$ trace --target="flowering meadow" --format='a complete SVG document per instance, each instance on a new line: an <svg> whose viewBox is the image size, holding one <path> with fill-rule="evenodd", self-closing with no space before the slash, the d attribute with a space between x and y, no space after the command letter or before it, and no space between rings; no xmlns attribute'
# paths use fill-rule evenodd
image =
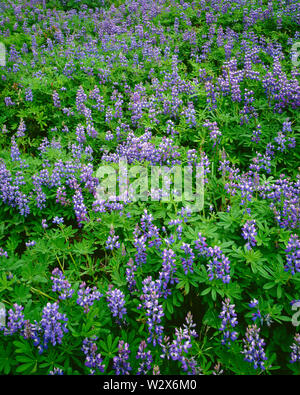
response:
<svg viewBox="0 0 300 395"><path fill-rule="evenodd" d="M0 42L2 50L0 77L0 375L251 375L300 374L300 176L299 124L300 88L300 4L298 0L69 0L10 0L0 3ZM118 194L101 200L96 192L100 183L97 173L100 166L109 166L117 170L120 158L126 158L129 170L138 164L149 173L154 166L169 167L178 166L203 169L204 203L200 210L194 210L187 200L173 196L168 200L154 198L149 186L149 199L132 199Z"/></svg>

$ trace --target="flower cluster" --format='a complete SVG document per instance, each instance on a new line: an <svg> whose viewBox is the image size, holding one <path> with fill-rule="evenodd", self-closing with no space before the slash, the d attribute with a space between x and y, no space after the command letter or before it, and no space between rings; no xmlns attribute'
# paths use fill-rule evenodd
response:
<svg viewBox="0 0 300 395"><path fill-rule="evenodd" d="M44 308L42 314L42 318L39 324L40 325L40 329L43 333L43 337L41 345L43 348L47 348L49 342L54 346L57 344L61 344L64 334L68 332L67 325L68 319L65 314L59 313L59 304L55 302L54 304L48 303Z"/></svg>
<svg viewBox="0 0 300 395"><path fill-rule="evenodd" d="M154 346L162 343L163 326L161 325L161 321L164 315L163 308L159 303L159 299L161 292L162 286L160 280L153 281L151 276L148 276L143 282L142 294L140 298L143 304L139 306L139 308L143 307L146 313L147 319L147 323L150 336L148 337L147 342L150 343L152 342Z"/></svg>
<svg viewBox="0 0 300 395"><path fill-rule="evenodd" d="M119 341L118 350L118 355L113 358L113 369L115 370L115 374L118 375L128 375L132 369L130 362L128 362L130 351L128 343L125 343L123 340Z"/></svg>
<svg viewBox="0 0 300 395"><path fill-rule="evenodd" d="M294 342L291 346L291 350L292 350L290 357L290 362L292 363L296 363L294 362L300 361L300 334L297 333L294 338Z"/></svg>
<svg viewBox="0 0 300 395"><path fill-rule="evenodd" d="M96 342L98 338L96 337L92 337L94 338L85 338L83 341L82 348L81 348L86 357L85 364L90 370L90 374L94 375L96 371L96 369L100 371L100 372L104 372L105 366L103 363L103 361L102 357L100 353L97 353L98 348L95 342Z"/></svg>
<svg viewBox="0 0 300 395"><path fill-rule="evenodd" d="M88 221L87 210L86 205L85 207L83 196L81 191L79 190L81 189L77 189L73 197L74 209L75 213L79 226L81 226L81 222L84 221Z"/></svg>
<svg viewBox="0 0 300 395"><path fill-rule="evenodd" d="M115 231L113 226L111 226L111 227L108 238L106 242L106 249L111 250L120 248L120 244L118 240L119 238L119 236L115 235Z"/></svg>
<svg viewBox="0 0 300 395"><path fill-rule="evenodd" d="M293 276L297 273L295 272L300 272L300 243L298 235L294 234L292 234L289 239L287 247L285 250L286 254L286 258L285 271L290 271Z"/></svg>
<svg viewBox="0 0 300 395"><path fill-rule="evenodd" d="M188 358L189 349L192 348L192 338L197 336L196 332L192 329L195 325L193 321L191 313L189 313L186 318L186 323L183 328L175 328L175 339L170 343L168 338L164 338L164 344L162 344L162 353L161 358L171 359L174 361L179 361L182 367L183 371L188 372L188 374L197 374L199 369L194 359L192 358Z"/></svg>
<svg viewBox="0 0 300 395"><path fill-rule="evenodd" d="M65 276L62 272L62 271L57 268L55 268L52 272L51 280L53 281L52 290L54 292L58 292L60 293L59 297L61 300L65 300L67 298L71 298L75 290L71 289L71 284L66 280Z"/></svg>
<svg viewBox="0 0 300 395"><path fill-rule="evenodd" d="M49 370L49 375L62 375L64 374L62 369L60 368L54 367L54 369L50 371Z"/></svg>
<svg viewBox="0 0 300 395"><path fill-rule="evenodd" d="M106 293L107 297L108 306L113 315L113 317L116 317L116 323L121 324L123 320L124 322L124 317L127 313L126 307L124 307L125 305L125 296L123 292L118 289L113 289L111 286L108 292Z"/></svg>
<svg viewBox="0 0 300 395"><path fill-rule="evenodd" d="M210 132L210 137L213 142L214 142L213 145L214 147L220 140L220 136L221 138L222 134L218 127L217 122L211 122L207 120L206 120L202 127L207 127Z"/></svg>
<svg viewBox="0 0 300 395"><path fill-rule="evenodd" d="M8 255L7 251L5 251L1 246L0 248L0 257L4 257L8 258Z"/></svg>
<svg viewBox="0 0 300 395"><path fill-rule="evenodd" d="M7 326L2 326L1 325L0 330L3 330L4 335L12 335L22 330L23 327L25 322L23 313L24 307L17 304L14 304L14 309L9 309L8 312L8 321L6 325Z"/></svg>
<svg viewBox="0 0 300 395"><path fill-rule="evenodd" d="M246 332L245 337L243 340L244 348L241 352L244 356L244 360L248 362L253 364L254 369L261 368L262 370L266 370L264 364L267 359L264 349L265 344L264 340L260 336L260 328L255 325L249 325Z"/></svg>
<svg viewBox="0 0 300 395"><path fill-rule="evenodd" d="M243 238L247 241L246 246L247 249L249 250L256 245L257 241L256 242L255 236L257 235L256 226L256 221L254 220L247 220L243 226L242 229L242 234Z"/></svg>
<svg viewBox="0 0 300 395"><path fill-rule="evenodd" d="M136 290L136 286L135 273L137 269L137 267L134 263L133 259L131 258L130 258L127 264L126 273L126 280L128 284L128 289L129 287L130 292L132 292Z"/></svg>
<svg viewBox="0 0 300 395"><path fill-rule="evenodd" d="M257 308L257 311L254 313L252 313L252 320L255 321L257 320L255 319L259 319L262 320L261 313L259 309ZM258 305L259 303L257 299L254 299L250 301L249 306L251 308L257 307Z"/></svg>
<svg viewBox="0 0 300 395"><path fill-rule="evenodd" d="M162 286L162 294L165 299L168 295L172 294L171 293L170 289L168 289L168 285L171 284L171 285L178 281L179 280L175 277L176 269L176 261L175 259L176 255L173 250L169 249L164 249L162 255L163 261L162 265L162 269L159 273L159 279Z"/></svg>
<svg viewBox="0 0 300 395"><path fill-rule="evenodd" d="M207 264L207 268L208 276L211 281L214 279L221 279L225 284L230 282L230 262L228 258L223 254L221 249L217 246L213 247L208 247L207 250L206 255L209 259L209 263Z"/></svg>
<svg viewBox="0 0 300 395"><path fill-rule="evenodd" d="M138 368L137 375L145 375L150 371L152 362L153 362L153 358L150 350L146 351L145 352L146 346L147 346L145 341L142 341L139 346L138 352L137 353L136 358L141 360L141 361Z"/></svg>
<svg viewBox="0 0 300 395"><path fill-rule="evenodd" d="M224 302L222 302L222 310L219 316L222 320L221 327L218 329L223 332L223 337L221 342L223 345L227 345L230 346L232 342L236 340L238 335L238 333L237 332L232 330L238 323L237 319L237 315L235 311L235 306L234 304L230 304L230 299L226 298Z"/></svg>
<svg viewBox="0 0 300 395"><path fill-rule="evenodd" d="M87 313L89 312L91 306L93 306L94 302L100 299L103 295L98 291L96 287L91 288L87 286L85 282L84 282L80 284L80 288L77 293L78 295L77 300L77 304L80 306L84 307L84 312Z"/></svg>
<svg viewBox="0 0 300 395"><path fill-rule="evenodd" d="M192 249L190 245L186 243L182 243L184 244L180 247L183 251L186 257L182 258L181 257L183 269L185 274L187 275L189 273L193 273L193 265L195 256Z"/></svg>

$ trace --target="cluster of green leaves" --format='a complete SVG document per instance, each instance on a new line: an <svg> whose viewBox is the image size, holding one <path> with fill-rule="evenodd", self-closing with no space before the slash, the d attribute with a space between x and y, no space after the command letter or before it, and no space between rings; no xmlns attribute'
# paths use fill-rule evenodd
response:
<svg viewBox="0 0 300 395"><path fill-rule="evenodd" d="M190 129L183 118L174 121L179 134L175 139L184 159L189 148L206 151L213 165L205 189L205 205L202 212L194 214L183 227L182 240L192 245L200 231L211 246L218 245L231 262L231 282L225 286L220 280L210 281L206 271L207 260L197 257L193 274L185 275L178 259L178 282L167 299L161 301L165 315L165 333L172 338L175 328L181 326L188 311L192 312L199 336L194 342L189 354L194 356L205 374L210 374L215 363L220 362L226 373L245 374L257 373L240 353L246 326L252 322L252 314L247 304L254 298L258 299L263 322L258 322L267 345L267 372L295 373L297 368L289 363L290 346L296 329L291 324L291 301L300 295L299 275L293 276L284 271L286 246L291 232L278 227L267 201L254 197L249 207L258 227L257 246L247 251L240 228L249 217L240 204L240 196L230 197L225 191L226 180L219 176L217 169L222 150L226 150L229 160L244 170L256 151L262 151L268 142L273 140L286 118L291 118L295 134L298 130L299 112L287 107L281 114L275 114L266 97L261 81L246 80L240 88L253 90L255 94L255 105L263 133L258 144L251 142L252 131L258 122L254 119L248 124L240 125L240 112L243 103L232 103L229 96L219 98L217 111L209 113L204 84L195 84L196 93L192 98L183 92L181 97L185 105L191 98L196 108L198 127ZM125 269L129 258L134 258L133 232L145 208L152 213L156 225L161 228L174 218L181 206L175 203L141 202L127 205L122 216L115 212L98 215L90 210L90 221L79 228L71 204L63 207L57 204L54 191L45 187L47 195L47 206L42 212L32 204L30 215L25 219L15 209L0 202L0 241L10 257L0 257L0 298L9 309L14 303L25 305L25 317L31 321L40 320L43 306L58 299L52 290L51 273L56 266L63 270L75 293L72 300L60 301L61 310L69 319L67 332L61 345L51 346L40 355L36 347L29 341L19 336L5 337L0 334L0 373L45 374L55 367L61 367L66 374L88 373L81 348L83 338L95 335L99 337L98 347L103 357L107 372L112 374L112 359L116 354L119 339L128 342L131 350L133 370L137 369L136 352L141 341L147 338L146 314L139 309L142 281L149 275L156 279L161 266L161 255L155 247L147 249L147 263L136 271L138 293L132 296L127 289ZM4 97L9 96L19 105L0 112L0 125L6 125L9 133L0 135L0 155L14 176L19 169L10 159L9 145L11 137L16 131L22 118L27 126L26 136L19 140L21 152L29 165L24 171L26 185L24 192L32 190L32 175L42 168L42 160L47 160L51 167L59 159L66 161L70 158L69 145L75 142L73 130L84 118L76 112L75 97L80 84L87 93L98 84L98 78L85 72L83 68L106 69L105 60L92 55L75 63L73 78L68 78L63 72L67 62L61 54L67 47L54 47L53 54L44 53L44 63L41 67L42 77L34 77L27 67L21 68L23 86L19 85L18 75L7 73L6 80L0 79L0 100L4 109ZM160 84L164 81L164 73L170 72L171 60L147 61L142 69L133 64L133 53L128 53L129 67L123 67L117 61L110 73L108 83L100 86L105 105L112 105L113 82L118 86L126 103L131 99L124 89L124 80L132 88L142 82L148 95L152 93L149 73L152 68ZM87 315L76 302L76 291L82 281L97 287L104 295L110 285L122 289L126 297L126 325L119 327L113 319L104 297L92 307ZM178 46L180 62L179 73L190 80L199 76L199 70L205 68L209 76L216 78L222 73L221 67L225 60L225 51L214 42L206 63L200 64L192 60L190 44L184 40L179 42L175 33L168 44L172 52ZM229 351L221 345L219 333L221 302L227 297L237 306L239 338ZM107 125L104 113L93 111L94 123L100 137L89 142L94 152L94 168L101 164L101 149L115 150L118 143L105 141L106 130L114 130L119 125L116 119ZM287 20L283 21L284 28L278 32L275 25L268 20L256 22L252 30L271 41L275 40L281 43L284 51L288 56L287 38L294 35L296 27ZM299 153L295 150L288 154L278 152L272 163L272 178L283 172L295 178ZM153 128L153 143L157 145L165 134L165 126L168 116L161 114L161 123L155 126L146 111L134 133L140 136L148 126ZM197 35L197 46L203 46L208 30L204 14L198 17L197 9L188 11ZM238 9L231 15L221 15L218 24L238 32L242 31L243 9ZM154 360L164 374L182 373L177 362L162 361L159 350L150 346ZM172 27L180 11L171 5L168 10L155 17L153 23L158 27ZM94 26L92 18L81 19L75 14L68 26L75 35L84 25L87 36L93 36ZM203 124L206 119L217 122L222 134L219 148L214 147ZM30 46L31 40L20 27L4 41L7 47L14 44L19 50L25 42ZM112 224L122 243L122 248L111 253L105 251L105 242ZM44 137L60 139L62 150L49 150L42 158L37 149ZM64 105L74 111L74 116L68 119L53 107L52 91L57 89ZM38 35L38 45L46 44L47 38L53 38L54 29L43 30L42 22L32 20L29 15L28 25L36 24L45 34ZM77 1L67 2L47 2L47 7L57 6L59 11L81 7ZM24 101L24 90L30 86L34 96L33 103ZM172 247L178 258L183 257L180 239ZM54 216L64 217L66 224L58 226L51 223ZM241 66L244 60L239 56L240 48L237 44L232 51ZM93 200L91 194L84 190L85 203L90 206ZM260 57L266 65L271 65L273 60L261 52ZM283 69L289 72L291 67L288 58L282 62ZM259 63L253 66L264 78L265 71ZM26 249L25 242L31 239L37 241L35 246ZM124 34L117 37L129 45L131 38ZM180 29L190 29L185 20L180 18ZM9 14L11 31L16 20L14 14ZM86 1L87 7L94 8L100 2ZM85 43L80 36L77 42L79 52ZM47 220L49 228L44 230L41 223L42 218ZM30 51L23 59L29 63L33 57ZM73 133L60 133L65 124ZM130 123L130 113L124 108L126 122ZM72 191L68 190L67 199L72 200ZM141 49L138 53L140 61L143 57ZM225 211L229 204L232 210ZM159 34L155 35L159 43Z"/></svg>

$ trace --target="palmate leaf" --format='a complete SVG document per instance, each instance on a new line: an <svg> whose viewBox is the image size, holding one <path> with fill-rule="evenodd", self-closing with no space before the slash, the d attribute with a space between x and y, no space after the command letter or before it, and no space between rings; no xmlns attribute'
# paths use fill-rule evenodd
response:
<svg viewBox="0 0 300 395"><path fill-rule="evenodd" d="M17 365L16 372L18 373L31 374L36 372L37 370L38 362L38 358L33 351L33 350L28 342L24 339L16 341L13 342L13 343L15 347Z"/></svg>
<svg viewBox="0 0 300 395"><path fill-rule="evenodd" d="M119 337L115 337L113 341L113 339L111 334L110 333L107 337L107 338L106 342L102 340L99 341L99 344L102 350L102 354L105 356L112 357L117 353L118 349L118 347Z"/></svg>
<svg viewBox="0 0 300 395"><path fill-rule="evenodd" d="M80 242L75 242L72 248L72 251L77 255L86 255L91 254L98 248L92 244L94 244L93 240L84 239Z"/></svg>
<svg viewBox="0 0 300 395"><path fill-rule="evenodd" d="M210 327L217 329L220 327L221 320L218 316L219 314L215 311L211 309L208 309L204 315L203 320L203 324L204 324Z"/></svg>
<svg viewBox="0 0 300 395"><path fill-rule="evenodd" d="M2 343L0 346L0 373L7 375L11 372L12 368L16 365L16 361L14 357L12 343L8 343L4 346Z"/></svg>
<svg viewBox="0 0 300 395"><path fill-rule="evenodd" d="M24 305L26 302L30 297L31 296L29 287L28 287L25 285L21 285L19 286L15 286L14 288L13 299L16 303Z"/></svg>

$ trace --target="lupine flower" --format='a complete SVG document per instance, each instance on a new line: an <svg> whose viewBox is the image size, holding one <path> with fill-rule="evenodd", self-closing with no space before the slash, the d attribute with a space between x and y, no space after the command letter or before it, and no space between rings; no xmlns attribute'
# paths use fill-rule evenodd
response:
<svg viewBox="0 0 300 395"><path fill-rule="evenodd" d="M84 307L84 312L87 313L89 312L91 306L93 306L93 305L96 300L100 300L100 299L103 295L98 291L96 287L90 288L91 287L86 287L86 283L84 282L80 284L80 288L78 292L77 304L83 307Z"/></svg>
<svg viewBox="0 0 300 395"><path fill-rule="evenodd" d="M87 99L87 95L86 95L82 86L80 86L77 92L76 97L76 103L77 111L81 114L83 114L85 106L85 104L84 104Z"/></svg>
<svg viewBox="0 0 300 395"><path fill-rule="evenodd" d="M110 141L114 139L114 135L113 134L110 130L106 132L105 139L106 141Z"/></svg>
<svg viewBox="0 0 300 395"><path fill-rule="evenodd" d="M136 248L135 261L135 262L137 266L141 266L142 264L146 263L147 256L146 251L146 240L147 240L145 235L140 235L141 233L137 226L134 232L134 247Z"/></svg>
<svg viewBox="0 0 300 395"><path fill-rule="evenodd" d="M7 251L5 251L1 246L0 248L0 257L4 257L8 258L8 255Z"/></svg>
<svg viewBox="0 0 300 395"><path fill-rule="evenodd" d="M162 296L166 297L171 294L171 292L168 288L168 283L173 284L179 280L175 277L176 269L176 263L175 259L176 255L170 248L169 250L165 249L164 248L162 256L163 258L162 269L159 273L159 279L161 283L162 287Z"/></svg>
<svg viewBox="0 0 300 395"><path fill-rule="evenodd" d="M12 136L11 141L11 157L12 161L21 161L20 154L21 156L21 154L16 141L14 136Z"/></svg>
<svg viewBox="0 0 300 395"><path fill-rule="evenodd" d="M300 272L300 243L298 235L294 234L292 234L289 239L287 247L285 250L286 254L286 258L285 271L290 271L293 276L296 272Z"/></svg>
<svg viewBox="0 0 300 395"><path fill-rule="evenodd" d="M227 345L230 346L232 341L235 341L238 335L238 333L237 332L232 330L238 323L236 316L237 316L235 310L235 305L234 304L230 304L230 299L228 298L223 302L222 303L222 310L219 316L222 320L221 327L218 329L223 332L223 338L221 342L223 345Z"/></svg>
<svg viewBox="0 0 300 395"><path fill-rule="evenodd" d="M168 338L163 339L165 340L162 346L162 352L161 358L165 358L170 359L170 358L174 361L178 361L182 364L182 368L186 373L190 367L192 375L196 373L197 367L195 361L191 358L190 360L187 356L189 350L192 346L192 337L197 336L194 330L190 330L194 326L190 312L188 318L186 319L187 325L184 325L184 329L180 328L175 328L175 339L171 344L168 340Z"/></svg>
<svg viewBox="0 0 300 395"><path fill-rule="evenodd" d="M54 90L52 95L54 107L59 108L61 107L61 101L60 103L59 93L58 95L57 91Z"/></svg>
<svg viewBox="0 0 300 395"><path fill-rule="evenodd" d="M218 127L217 122L211 122L207 120L206 120L202 127L204 127L208 128L210 132L210 137L213 142L213 148L220 140L220 136L221 138L222 134Z"/></svg>
<svg viewBox="0 0 300 395"><path fill-rule="evenodd" d="M136 290L136 286L135 273L137 269L137 267L134 263L132 258L131 257L127 264L126 273L126 278L128 285L129 291L132 292Z"/></svg>
<svg viewBox="0 0 300 395"><path fill-rule="evenodd" d="M8 133L8 130L6 125L4 124L2 128L2 133L4 134Z"/></svg>
<svg viewBox="0 0 300 395"><path fill-rule="evenodd" d="M219 363L217 363L214 367L214 369L212 373L214 375L220 375L224 372L221 368L221 364Z"/></svg>
<svg viewBox="0 0 300 395"><path fill-rule="evenodd" d="M142 289L143 293L140 298L143 304L138 307L139 308L143 307L146 313L147 318L147 323L150 336L148 337L147 342L150 343L152 342L154 346L157 344L161 344L162 340L163 329L164 329L162 325L160 325L162 319L164 315L163 309L159 302L159 298L161 291L162 286L160 280L153 281L151 275L143 281L143 287Z"/></svg>
<svg viewBox="0 0 300 395"><path fill-rule="evenodd" d="M82 193L80 189L77 189L73 197L74 209L77 221L80 227L81 226L82 226L81 222L88 222L87 209L84 203L84 199Z"/></svg>
<svg viewBox="0 0 300 395"><path fill-rule="evenodd" d="M211 172L210 167L210 163L211 163L208 158L208 157L205 152L201 152L200 157L200 161L196 165L196 170L197 170L196 177L199 175L202 176L202 173L204 178L204 183L208 183L208 178L205 176ZM197 169L198 168L200 168L200 171L198 170Z"/></svg>
<svg viewBox="0 0 300 395"><path fill-rule="evenodd" d="M27 88L25 91L25 101L32 102L33 100L33 94L31 88Z"/></svg>
<svg viewBox="0 0 300 395"><path fill-rule="evenodd" d="M209 106L209 110L211 110L211 111L217 108L217 95L215 86L210 81L206 81L205 84L205 89L207 96L207 103Z"/></svg>
<svg viewBox="0 0 300 395"><path fill-rule="evenodd" d="M90 375L94 375L96 371L97 368L100 372L104 372L105 366L103 363L103 361L102 357L100 353L97 353L98 348L95 342L99 339L96 337L92 337L94 338L85 338L83 342L82 349L86 357L85 364L89 369L90 367Z"/></svg>
<svg viewBox="0 0 300 395"><path fill-rule="evenodd" d="M257 118L258 115L254 108L252 104L254 101L254 96L253 98L254 92L251 90L245 89L245 101L243 109L240 112L242 115L240 124L248 123L250 119L254 117Z"/></svg>
<svg viewBox="0 0 300 395"><path fill-rule="evenodd" d="M266 154L263 155L257 152L256 151L257 156L253 158L252 157L252 162L249 166L250 172L249 170L249 175L252 175L255 180L255 177L258 177L258 173L262 170L264 170L268 173L272 172L271 171L271 157L266 155Z"/></svg>
<svg viewBox="0 0 300 395"><path fill-rule="evenodd" d="M180 225L176 228L176 235L178 240L181 240L182 236L183 227Z"/></svg>
<svg viewBox="0 0 300 395"><path fill-rule="evenodd" d="M258 143L260 141L261 131L261 126L259 123L253 131L251 140L256 143Z"/></svg>
<svg viewBox="0 0 300 395"><path fill-rule="evenodd" d="M173 220L170 220L168 224L169 225L177 225L182 223L182 219L181 218L177 218Z"/></svg>
<svg viewBox="0 0 300 395"><path fill-rule="evenodd" d="M39 347L38 348L40 355L43 351L43 347L41 345L40 334L42 330L40 324L35 320L32 324L29 320L25 320L23 329L21 334L24 338L25 339L30 339L33 341L33 345L37 347Z"/></svg>
<svg viewBox="0 0 300 395"><path fill-rule="evenodd" d="M31 247L37 244L36 243L33 239L32 241L25 242L25 244L27 247Z"/></svg>
<svg viewBox="0 0 300 395"><path fill-rule="evenodd" d="M174 121L168 120L166 123L167 126L166 131L167 134L171 134L171 136L175 136L173 135L178 134L178 131L175 130L174 127L175 126L173 122Z"/></svg>
<svg viewBox="0 0 300 395"><path fill-rule="evenodd" d="M191 102L189 102L187 108L186 108L182 111L182 115L184 115L186 120L187 125L191 128L197 126L196 118L195 114L196 114L193 103Z"/></svg>
<svg viewBox="0 0 300 395"><path fill-rule="evenodd" d="M113 369L115 370L115 374L118 375L129 375L132 368L130 365L130 362L128 362L130 352L128 343L125 343L123 340L119 341L118 350L118 355L113 358Z"/></svg>
<svg viewBox="0 0 300 395"><path fill-rule="evenodd" d="M183 327L187 332L190 337L194 337L194 338L198 337L198 335L194 329L192 329L196 327L196 325L193 321L193 317L191 313L192 312L188 312L186 317L185 319L186 323L182 325L184 326Z"/></svg>
<svg viewBox="0 0 300 395"><path fill-rule="evenodd" d="M7 106L14 106L15 104L16 103L12 101L11 97L5 97L4 99L6 107Z"/></svg>
<svg viewBox="0 0 300 395"><path fill-rule="evenodd" d="M53 281L52 290L54 292L60 292L59 299L64 300L67 298L71 298L75 290L71 289L71 284L65 279L65 275L57 268L55 268L52 272L51 280Z"/></svg>
<svg viewBox="0 0 300 395"><path fill-rule="evenodd" d="M60 368L54 367L54 369L48 372L50 373L47 374L52 375L62 375L64 374L62 369Z"/></svg>
<svg viewBox="0 0 300 395"><path fill-rule="evenodd" d="M43 309L42 318L40 322L40 327L43 332L43 340L42 347L47 348L49 342L54 346L57 344L61 344L64 333L68 332L67 325L68 319L65 314L63 314L58 311L59 307L58 303L52 303L54 304L48 303Z"/></svg>
<svg viewBox="0 0 300 395"><path fill-rule="evenodd" d="M61 217L55 216L52 221L53 224L63 224L64 222L64 221L63 217Z"/></svg>
<svg viewBox="0 0 300 395"><path fill-rule="evenodd" d="M187 276L188 272L193 273L193 264L195 256L189 244L183 243L183 245L179 248L184 251L185 257L183 258L181 258L184 272Z"/></svg>
<svg viewBox="0 0 300 395"><path fill-rule="evenodd" d="M257 306L259 302L258 301L257 299L254 299L250 301L249 306L251 308L253 308Z"/></svg>
<svg viewBox="0 0 300 395"><path fill-rule="evenodd" d="M223 283L230 283L230 262L228 258L224 255L219 247L215 246L214 248L210 247L207 248L206 255L209 259L209 263L207 265L207 269L209 280L211 281L216 278L217 279L222 279Z"/></svg>
<svg viewBox="0 0 300 395"><path fill-rule="evenodd" d="M3 330L3 332L5 336L9 335L13 335L15 333L19 332L23 329L25 321L24 319L24 315L23 313L24 307L14 303L13 308L15 309L9 309L8 312L8 319L6 325L7 326L0 326L0 330Z"/></svg>
<svg viewBox="0 0 300 395"><path fill-rule="evenodd" d="M146 347L146 342L144 341L142 341L139 346L139 348L136 357L137 359L141 359L141 361L138 368L137 375L146 375L151 368L151 365L153 361L153 358L151 354L151 352L149 349L147 352L145 351Z"/></svg>
<svg viewBox="0 0 300 395"><path fill-rule="evenodd" d="M290 355L290 363L300 362L300 334L298 333L297 333L294 338L294 342L290 347L292 351Z"/></svg>
<svg viewBox="0 0 300 395"><path fill-rule="evenodd" d="M21 120L16 133L16 137L21 137L25 136L26 127L25 123L23 119L21 119Z"/></svg>
<svg viewBox="0 0 300 395"><path fill-rule="evenodd" d="M62 206L66 206L70 203L69 202L66 198L66 187L64 186L60 186L62 187L58 187L56 193L56 203L60 203Z"/></svg>
<svg viewBox="0 0 300 395"><path fill-rule="evenodd" d="M145 209L141 219L141 228L144 234L145 240L144 238L145 242L147 239L148 243L149 247L150 247L154 246L159 247L161 243L161 240L159 234L159 230L157 226L156 226L152 223L153 219L152 215L148 213Z"/></svg>
<svg viewBox="0 0 300 395"><path fill-rule="evenodd" d="M84 143L86 140L85 130L83 125L79 124L80 125L77 125L75 133L76 135L76 140L80 143Z"/></svg>
<svg viewBox="0 0 300 395"><path fill-rule="evenodd" d="M125 296L123 292L116 288L117 289L112 289L112 285L107 293L106 292L107 298L108 306L116 320L119 325L123 320L124 322L124 317L127 313L127 311L125 307Z"/></svg>
<svg viewBox="0 0 300 395"><path fill-rule="evenodd" d="M279 178L271 186L269 183L265 184L263 188L261 188L261 196L265 199L271 199L270 208L274 211L275 219L281 228L285 228L292 229L299 227L300 214L299 205L299 176L294 183L289 180L284 174L281 174Z"/></svg>
<svg viewBox="0 0 300 395"><path fill-rule="evenodd" d="M183 220L185 224L191 216L192 212L192 210L188 207L182 207L181 211L177 213L177 216L180 216Z"/></svg>
<svg viewBox="0 0 300 395"><path fill-rule="evenodd" d="M106 242L106 249L113 250L115 247L116 249L120 248L120 244L118 240L119 238L120 237L115 235L115 231L113 226L111 226L111 227L108 238Z"/></svg>
<svg viewBox="0 0 300 395"><path fill-rule="evenodd" d="M247 220L244 225L242 229L242 234L244 239L247 240L246 247L249 251L253 246L255 246L257 242L255 238L256 234L257 236L256 226L255 228L256 222L255 220Z"/></svg>
<svg viewBox="0 0 300 395"><path fill-rule="evenodd" d="M198 239L194 242L196 246L194 247L199 251L198 255L203 256L207 255L206 254L207 248L206 238L203 236L202 235L200 231L198 234Z"/></svg>
<svg viewBox="0 0 300 395"><path fill-rule="evenodd" d="M285 152L287 148L295 148L296 144L295 138L293 137L286 137L286 133L291 132L292 132L291 124L292 123L287 121L283 123L282 131L279 131L277 137L273 138L278 145L277 150L282 151L280 152Z"/></svg>
<svg viewBox="0 0 300 395"><path fill-rule="evenodd" d="M264 340L259 336L260 328L255 325L248 325L245 337L243 340L244 346L244 350L240 352L245 355L244 360L248 362L253 364L254 369L261 368L262 370L266 370L264 364L267 359L264 349L265 344Z"/></svg>

